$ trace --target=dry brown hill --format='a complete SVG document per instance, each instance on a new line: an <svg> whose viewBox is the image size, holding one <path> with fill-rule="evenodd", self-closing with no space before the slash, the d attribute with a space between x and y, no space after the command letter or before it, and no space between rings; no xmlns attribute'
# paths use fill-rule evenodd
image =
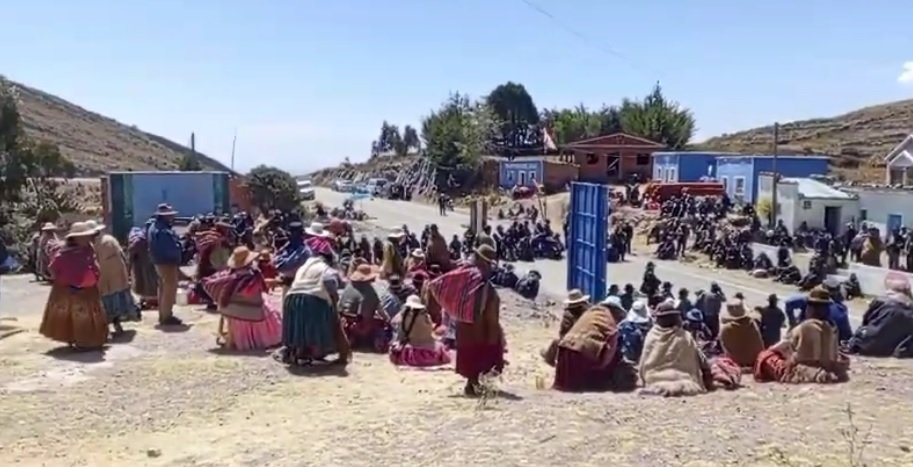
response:
<svg viewBox="0 0 913 467"><path fill-rule="evenodd" d="M176 170L181 159L190 152L189 148L164 138L121 123L83 108L77 105L47 93L0 77L0 84L9 86L15 93L24 129L30 137L58 145L62 153L76 164L80 175L96 175L115 170ZM226 166L207 156L196 153L205 170L230 170Z"/></svg>
<svg viewBox="0 0 913 467"><path fill-rule="evenodd" d="M864 169L882 163L882 157L913 131L913 99L868 107L834 117L805 120L781 124L779 139L780 153L803 153L827 155L833 157L833 164L839 167L859 167ZM738 152L769 152L772 147L772 125L712 138L698 145L702 149Z"/></svg>

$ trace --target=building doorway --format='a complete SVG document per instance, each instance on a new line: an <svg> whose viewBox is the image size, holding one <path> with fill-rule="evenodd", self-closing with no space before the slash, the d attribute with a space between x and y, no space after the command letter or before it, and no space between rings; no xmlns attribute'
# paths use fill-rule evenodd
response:
<svg viewBox="0 0 913 467"><path fill-rule="evenodd" d="M837 206L826 206L824 214L824 224L825 230L835 237L839 234L840 229L841 207Z"/></svg>

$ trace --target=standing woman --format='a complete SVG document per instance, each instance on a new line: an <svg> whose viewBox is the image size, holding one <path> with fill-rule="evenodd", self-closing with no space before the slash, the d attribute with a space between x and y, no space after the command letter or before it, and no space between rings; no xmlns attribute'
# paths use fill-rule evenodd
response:
<svg viewBox="0 0 913 467"><path fill-rule="evenodd" d="M52 259L49 267L54 280L40 327L40 333L53 340L65 343L76 349L82 350L102 348L107 340L108 331L106 316L102 306L98 286L100 272L92 242L98 231L84 223L78 222L73 224L65 239L65 244Z"/></svg>
<svg viewBox="0 0 913 467"><path fill-rule="evenodd" d="M284 299L282 322L282 341L283 347L275 356L284 363L295 365L308 365L315 360L322 361L330 354L337 353L338 357L335 363L343 365L348 363L351 352L336 306L338 302L341 280L334 268L335 262L335 255L327 242L312 242L311 249L313 255L298 270Z"/></svg>
<svg viewBox="0 0 913 467"><path fill-rule="evenodd" d="M100 272L98 287L108 323L113 327L113 335L118 336L123 333L122 322L140 320L139 309L131 292L127 265L126 256L117 239L110 235L102 233L105 225L98 225L93 221L86 221L87 225L98 233L94 238L94 244Z"/></svg>
<svg viewBox="0 0 913 467"><path fill-rule="evenodd" d="M132 281L133 292L140 298L140 307L148 309L156 307L158 302L158 276L150 256L147 235L148 224L142 228L135 227L129 232L127 249Z"/></svg>

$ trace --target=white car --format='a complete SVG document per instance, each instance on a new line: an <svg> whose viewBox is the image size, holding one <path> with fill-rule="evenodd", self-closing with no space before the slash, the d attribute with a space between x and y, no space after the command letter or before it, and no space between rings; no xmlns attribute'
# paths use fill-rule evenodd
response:
<svg viewBox="0 0 913 467"><path fill-rule="evenodd" d="M298 190L300 194L302 199L306 201L314 201L316 196L314 188L312 182L309 180L299 180L297 183Z"/></svg>
<svg viewBox="0 0 913 467"><path fill-rule="evenodd" d="M334 191L341 192L348 192L352 191L352 185L349 181L341 179L336 179L333 183L332 187Z"/></svg>

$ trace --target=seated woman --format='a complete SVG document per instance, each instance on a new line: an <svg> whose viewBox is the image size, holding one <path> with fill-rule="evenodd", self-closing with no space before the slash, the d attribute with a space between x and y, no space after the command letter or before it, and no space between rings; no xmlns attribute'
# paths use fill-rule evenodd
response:
<svg viewBox="0 0 913 467"><path fill-rule="evenodd" d="M862 324L856 331L848 343L848 349L850 353L868 356L904 358L913 358L913 295L910 284L904 276L894 273L889 273L885 281L886 295L872 301L863 317Z"/></svg>
<svg viewBox="0 0 913 467"><path fill-rule="evenodd" d="M427 311L425 306L417 295L412 295L407 298L402 311L395 316L392 323L397 335L397 341L392 345L389 353L391 362L396 366L429 367L444 365L451 363L451 358L444 345L434 337L434 325Z"/></svg>
<svg viewBox="0 0 913 467"><path fill-rule="evenodd" d="M608 303L592 307L585 311L558 343L554 388L560 391L572 392L594 390L632 390L636 385L636 376L631 365L624 360L621 353L617 323L624 319L625 314L617 297L609 297Z"/></svg>
<svg viewBox="0 0 913 467"><path fill-rule="evenodd" d="M392 333L389 316L382 306L380 298L374 287L373 283L377 276L372 267L364 259L357 259L358 264L349 276L349 283L341 293L339 303L341 316L345 333L353 349L364 349L384 354L388 351Z"/></svg>
<svg viewBox="0 0 913 467"><path fill-rule="evenodd" d="M644 386L643 393L668 397L696 395L707 392L712 377L709 365L692 335L683 328L681 314L670 302L664 302L658 305L654 313L655 323L647 334L639 366L639 374Z"/></svg>
<svg viewBox="0 0 913 467"><path fill-rule="evenodd" d="M568 297L564 302L564 311L559 329L559 334L557 338L552 341L548 347L541 352L543 359L551 366L555 365L558 347L560 341L570 330L583 313L590 308L590 295L584 295L582 291L578 289L573 289L568 293Z"/></svg>
<svg viewBox="0 0 913 467"><path fill-rule="evenodd" d="M258 255L244 246L234 249L227 262L227 270L211 276L204 284L205 291L213 298L220 314L217 344L230 349L242 351L264 349L276 346L280 343L282 330L280 317L278 309L263 298L268 288L262 273L254 267Z"/></svg>
<svg viewBox="0 0 913 467"><path fill-rule="evenodd" d="M738 366L744 368L751 368L759 355L765 348L761 334L756 322L748 312L743 301L736 299L727 303L720 317L721 325L719 340L724 358L729 358Z"/></svg>
<svg viewBox="0 0 913 467"><path fill-rule="evenodd" d="M624 358L630 362L638 362L641 356L644 338L652 325L652 321L649 315L646 303L642 300L636 300L631 306L625 318L619 325L619 332L621 340L621 350ZM622 298L620 300L624 309L624 303Z"/></svg>
<svg viewBox="0 0 913 467"><path fill-rule="evenodd" d="M794 384L809 383L824 384L842 382L848 380L849 360L839 352L837 330L828 320L830 300L830 291L819 285L811 291L806 301L806 319L790 330L785 340L764 351L759 355L754 367L754 378L760 382L771 381Z"/></svg>

